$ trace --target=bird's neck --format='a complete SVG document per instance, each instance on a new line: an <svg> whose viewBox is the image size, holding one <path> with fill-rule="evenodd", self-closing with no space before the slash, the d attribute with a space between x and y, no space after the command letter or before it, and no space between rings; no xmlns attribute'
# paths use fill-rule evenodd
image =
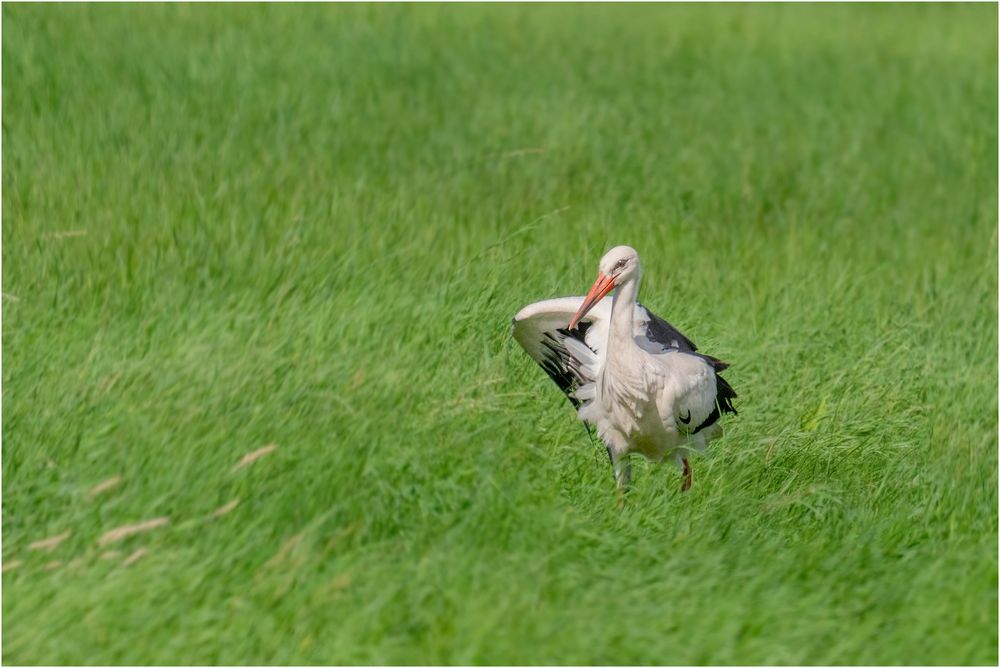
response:
<svg viewBox="0 0 1000 668"><path fill-rule="evenodd" d="M613 297L610 328L612 336L618 345L635 345L633 339L634 315L639 285L639 277L634 277L618 286Z"/></svg>

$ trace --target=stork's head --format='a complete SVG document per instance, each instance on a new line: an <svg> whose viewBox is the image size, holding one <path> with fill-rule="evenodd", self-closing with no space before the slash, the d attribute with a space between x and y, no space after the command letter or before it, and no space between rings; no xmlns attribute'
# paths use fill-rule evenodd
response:
<svg viewBox="0 0 1000 668"><path fill-rule="evenodd" d="M616 246L607 252L602 258L599 265L599 274L612 278L616 287L640 273L639 257L637 253L631 246Z"/></svg>
<svg viewBox="0 0 1000 668"><path fill-rule="evenodd" d="M581 319L602 299L613 290L624 283L639 278L641 272L638 254L634 249L628 246L617 246L608 251L600 260L598 277L592 286L580 308L569 323L569 329L575 328Z"/></svg>

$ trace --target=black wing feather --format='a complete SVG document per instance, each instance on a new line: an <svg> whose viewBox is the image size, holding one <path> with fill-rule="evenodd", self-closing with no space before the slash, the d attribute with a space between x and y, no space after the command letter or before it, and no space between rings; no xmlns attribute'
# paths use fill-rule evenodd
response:
<svg viewBox="0 0 1000 668"><path fill-rule="evenodd" d="M678 349L684 352L695 352L698 346L668 322L640 304L639 306L645 311L648 316L646 335L648 339L668 348Z"/></svg>
<svg viewBox="0 0 1000 668"><path fill-rule="evenodd" d="M581 385L587 382L580 371L579 362L570 354L561 339L546 331L542 343L545 349L545 359L539 364L567 397L575 408L581 403L574 396L575 390ZM590 322L581 322L576 329L571 330L565 329L556 330L561 336L574 339L586 346L585 335L591 324Z"/></svg>

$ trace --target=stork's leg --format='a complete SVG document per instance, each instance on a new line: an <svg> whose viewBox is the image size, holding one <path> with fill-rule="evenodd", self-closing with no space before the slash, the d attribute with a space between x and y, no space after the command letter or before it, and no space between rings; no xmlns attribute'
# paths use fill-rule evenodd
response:
<svg viewBox="0 0 1000 668"><path fill-rule="evenodd" d="M625 498L625 494L629 486L631 477L631 463L627 453L617 453L609 446L608 452L612 465L616 486L617 505L619 509L623 507Z"/></svg>
<svg viewBox="0 0 1000 668"><path fill-rule="evenodd" d="M621 455L616 459L614 467L614 472L616 484L616 488L620 493L624 493L629 488L631 477L631 463L628 455Z"/></svg>
<svg viewBox="0 0 1000 668"><path fill-rule="evenodd" d="M681 489L682 492L686 492L691 488L692 482L692 471L688 459L682 459L683 467L683 475L684 477Z"/></svg>

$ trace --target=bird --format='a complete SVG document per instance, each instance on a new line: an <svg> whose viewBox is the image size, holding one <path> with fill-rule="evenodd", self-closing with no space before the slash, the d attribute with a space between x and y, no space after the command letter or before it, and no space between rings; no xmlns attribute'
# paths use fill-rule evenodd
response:
<svg viewBox="0 0 1000 668"><path fill-rule="evenodd" d="M723 433L719 422L723 413L737 413L732 402L738 395L720 373L730 365L717 358L698 352L697 346L680 331L637 301L642 274L638 252L630 246L615 246L601 258L597 278L585 297L562 297L528 304L512 318L512 337L534 359L566 395L589 430L596 431L608 451L620 507L631 482L630 456L635 452L654 462L673 459L683 476L681 492L690 490L693 477L687 453L704 449Z"/></svg>

